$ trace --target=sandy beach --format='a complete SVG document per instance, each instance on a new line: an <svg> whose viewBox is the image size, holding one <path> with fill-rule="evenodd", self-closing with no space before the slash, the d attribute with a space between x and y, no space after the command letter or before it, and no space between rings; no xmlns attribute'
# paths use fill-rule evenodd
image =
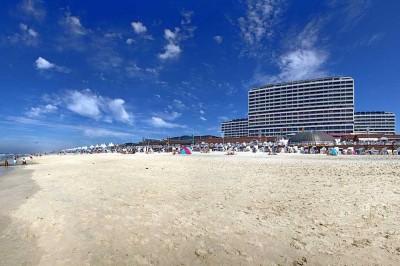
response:
<svg viewBox="0 0 400 266"><path fill-rule="evenodd" d="M121 155L115 154L48 156L33 159L34 163L17 169L0 177L0 265L400 265L400 156L354 156L296 155L284 154L273 156L243 153L233 156L213 153L192 155L150 154Z"/></svg>

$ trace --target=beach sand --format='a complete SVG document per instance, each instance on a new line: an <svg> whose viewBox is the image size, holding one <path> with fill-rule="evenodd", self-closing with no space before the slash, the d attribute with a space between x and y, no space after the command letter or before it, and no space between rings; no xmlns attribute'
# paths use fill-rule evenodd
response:
<svg viewBox="0 0 400 266"><path fill-rule="evenodd" d="M33 159L37 162L0 177L0 265L224 265L400 265L400 156L356 156L294 155L285 154L273 156L243 153L233 156L214 153L186 155L157 154L147 155L143 154L127 155L113 154L50 156Z"/></svg>

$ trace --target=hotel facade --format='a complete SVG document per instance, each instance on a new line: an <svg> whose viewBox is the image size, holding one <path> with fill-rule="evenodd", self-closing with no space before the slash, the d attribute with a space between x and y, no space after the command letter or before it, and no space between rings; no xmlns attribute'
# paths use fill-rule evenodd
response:
<svg viewBox="0 0 400 266"><path fill-rule="evenodd" d="M338 134L349 134L354 132L354 80L349 77L333 77L331 78L325 78L267 85L259 88L251 89L248 94L248 132L249 136L265 136L288 135L303 131L315 130Z"/></svg>
<svg viewBox="0 0 400 266"><path fill-rule="evenodd" d="M221 131L224 137L247 137L248 135L248 121L247 117L242 119L236 119L228 121L222 122L221 129Z"/></svg>
<svg viewBox="0 0 400 266"><path fill-rule="evenodd" d="M362 134L395 134L395 114L392 112L386 112L380 111L382 112L356 112L354 116L354 129L355 133Z"/></svg>

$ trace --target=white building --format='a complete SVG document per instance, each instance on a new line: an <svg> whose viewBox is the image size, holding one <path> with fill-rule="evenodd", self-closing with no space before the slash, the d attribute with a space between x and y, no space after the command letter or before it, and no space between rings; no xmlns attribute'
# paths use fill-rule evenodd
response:
<svg viewBox="0 0 400 266"><path fill-rule="evenodd" d="M359 134L363 133L374 134L395 134L395 114L392 112L387 112L379 111L377 112L356 112L354 115L354 131Z"/></svg>
<svg viewBox="0 0 400 266"><path fill-rule="evenodd" d="M354 132L354 80L349 77L334 77L330 78L325 78L291 82L267 85L259 88L251 89L248 94L248 126L249 136L269 136L293 134L302 131L316 130L331 133L346 134Z"/></svg>
<svg viewBox="0 0 400 266"><path fill-rule="evenodd" d="M236 119L228 121L222 122L221 129L222 134L223 132L224 137L244 137L248 136L248 120L249 119L246 118L242 119Z"/></svg>

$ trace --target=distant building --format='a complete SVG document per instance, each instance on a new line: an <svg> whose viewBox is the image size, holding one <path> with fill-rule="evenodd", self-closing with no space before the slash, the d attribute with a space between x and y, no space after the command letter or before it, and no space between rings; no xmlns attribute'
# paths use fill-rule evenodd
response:
<svg viewBox="0 0 400 266"><path fill-rule="evenodd" d="M354 129L355 133L362 134L368 133L369 134L395 134L395 114L392 112L386 112L381 111L377 112L356 112L354 115Z"/></svg>
<svg viewBox="0 0 400 266"><path fill-rule="evenodd" d="M229 138L230 137L247 137L248 135L248 121L247 117L242 119L236 119L228 121L222 122L221 129L221 131L225 137Z"/></svg>
<svg viewBox="0 0 400 266"><path fill-rule="evenodd" d="M314 130L327 132L325 133L348 134L354 132L354 80L349 77L332 77L267 85L259 88L251 89L248 94L248 131L249 136L270 136L294 134L298 132ZM232 120L223 126L228 134L244 134L245 120L243 120L243 130L240 130Z"/></svg>

